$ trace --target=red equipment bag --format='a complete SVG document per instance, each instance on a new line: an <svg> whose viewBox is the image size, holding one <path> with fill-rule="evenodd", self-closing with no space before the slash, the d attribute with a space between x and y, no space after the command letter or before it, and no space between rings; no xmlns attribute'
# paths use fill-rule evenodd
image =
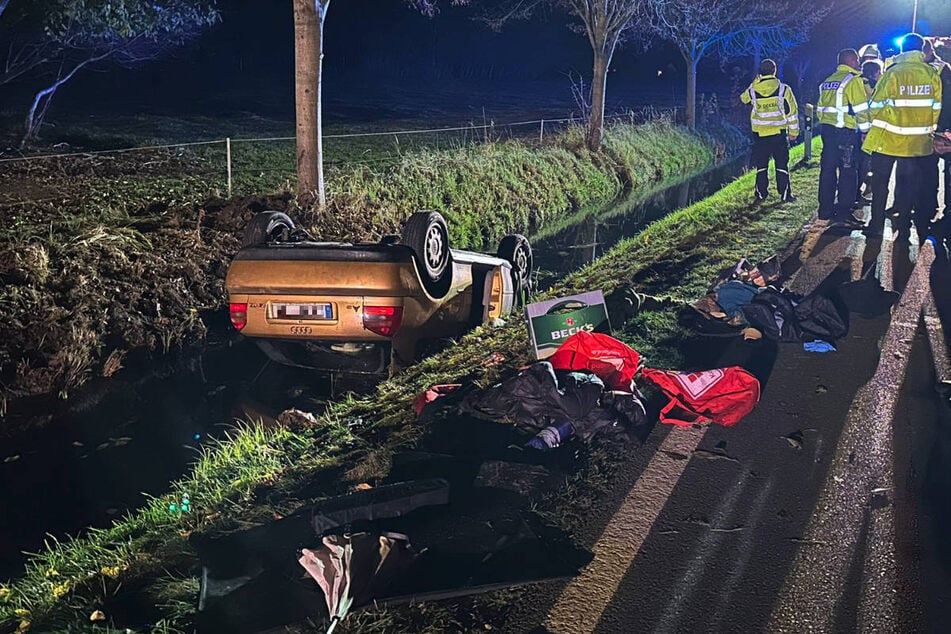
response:
<svg viewBox="0 0 951 634"><path fill-rule="evenodd" d="M639 354L627 345L605 334L581 331L566 339L556 352L548 360L555 370L587 370L599 377L611 390L632 391L632 380L638 369L640 362Z"/></svg>
<svg viewBox="0 0 951 634"><path fill-rule="evenodd" d="M684 426L707 420L726 426L735 425L754 408L760 397L760 383L754 376L740 366L690 373L645 368L641 373L644 378L656 384L672 400L660 412L660 422ZM676 409L676 415L670 415Z"/></svg>

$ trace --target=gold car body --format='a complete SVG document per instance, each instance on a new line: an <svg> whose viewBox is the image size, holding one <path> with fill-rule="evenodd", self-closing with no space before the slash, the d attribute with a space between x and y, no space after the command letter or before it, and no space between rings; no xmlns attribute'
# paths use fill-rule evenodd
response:
<svg viewBox="0 0 951 634"><path fill-rule="evenodd" d="M227 274L226 285L231 305L246 305L246 322L240 333L255 340L274 342L325 342L329 350L346 354L346 344L375 343L391 347L392 356L391 371L412 361L419 341L457 335L474 326L503 316L511 310L514 301L509 262L497 258L472 252L453 250L451 278L441 297L432 296L421 283L416 261L406 247L371 245L315 245L278 248L258 247L241 250L232 263ZM402 307L401 323L395 334L387 337L365 328L364 313L371 307ZM274 346L262 346L267 353L281 362L318 367L277 357Z"/></svg>

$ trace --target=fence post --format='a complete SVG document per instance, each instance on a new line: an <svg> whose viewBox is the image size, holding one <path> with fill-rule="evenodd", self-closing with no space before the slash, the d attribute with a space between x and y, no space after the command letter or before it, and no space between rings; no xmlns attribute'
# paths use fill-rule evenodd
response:
<svg viewBox="0 0 951 634"><path fill-rule="evenodd" d="M540 126L540 132L539 139L540 143L543 142L544 128L544 119L541 119Z"/></svg>
<svg viewBox="0 0 951 634"><path fill-rule="evenodd" d="M814 105L807 103L805 109L804 128L803 141L805 146L804 149L804 161L811 161L812 157L813 118L814 112Z"/></svg>
<svg viewBox="0 0 951 634"><path fill-rule="evenodd" d="M231 141L230 137L226 137L226 153L227 175L227 188L229 199L232 195L232 166L231 145Z"/></svg>

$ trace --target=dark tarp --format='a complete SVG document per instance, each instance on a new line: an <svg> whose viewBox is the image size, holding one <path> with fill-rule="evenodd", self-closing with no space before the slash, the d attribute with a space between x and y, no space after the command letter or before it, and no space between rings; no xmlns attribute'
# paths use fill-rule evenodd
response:
<svg viewBox="0 0 951 634"><path fill-rule="evenodd" d="M361 532L324 536L320 545L312 549L306 548L301 550L298 562L314 580L323 592L331 622L327 634L354 609L370 604L376 598L386 594L390 588L410 574L419 554L412 547L405 535L393 533Z"/></svg>
<svg viewBox="0 0 951 634"><path fill-rule="evenodd" d="M647 422L638 394L613 392L612 405L601 406L604 384L592 374L584 372L555 372L548 362L538 362L517 375L485 390L469 394L460 405L461 412L497 422L513 424L522 431L533 435L548 426L570 421L577 437L586 442L599 433L611 430L619 431L618 422L631 426L638 426Z"/></svg>
<svg viewBox="0 0 951 634"><path fill-rule="evenodd" d="M801 341L803 335L799 327L794 300L794 295L769 288L756 295L751 302L743 307L743 313L749 325L762 332L765 337L775 341Z"/></svg>
<svg viewBox="0 0 951 634"><path fill-rule="evenodd" d="M574 382L571 392L560 390L557 378L550 364L544 362L534 364L517 375L485 390L470 394L463 402L460 409L464 412L475 414L494 421L514 424L526 431L534 433L554 423L584 415L596 405L604 386L598 380Z"/></svg>
<svg viewBox="0 0 951 634"><path fill-rule="evenodd" d="M901 296L898 292L884 290L877 278L871 276L852 282L847 282L840 285L838 289L839 296L849 311L864 317L872 318L886 314Z"/></svg>
<svg viewBox="0 0 951 634"><path fill-rule="evenodd" d="M829 341L844 337L848 332L848 326L847 315L843 315L831 299L821 294L814 293L805 297L795 306L795 312L804 340L815 338Z"/></svg>
<svg viewBox="0 0 951 634"><path fill-rule="evenodd" d="M398 483L321 500L278 521L248 529L226 534L193 534L190 541L201 557L205 570L199 609L203 608L207 600L223 591L231 592L235 583L250 581L265 570L269 562L280 561L293 556L296 549L315 542L317 537L332 529L346 527L354 523L399 516L428 505L446 505L449 499L449 487L444 479L432 479L422 481Z"/></svg>
<svg viewBox="0 0 951 634"><path fill-rule="evenodd" d="M544 524L531 510L531 500L514 492L478 486L453 499L448 506L422 507L404 516L363 523L358 530L379 533L394 532L407 535L418 555L410 570L384 588L374 588L372 600L382 603L452 597L539 581L573 576L592 559L590 554L576 547L565 533ZM213 558L204 547L205 542L193 540L204 567L197 631L236 634L255 632L312 619L326 622L329 617L323 594L314 580L304 576L297 560L299 548L320 545L320 538L311 530L309 534L283 528L290 517L220 538ZM230 565L217 557L226 552L243 565ZM245 554L255 548L255 558Z"/></svg>
<svg viewBox="0 0 951 634"><path fill-rule="evenodd" d="M752 301L743 308L744 315L751 326L761 331L764 336L775 341L792 342L810 341L814 339L833 340L845 336L848 331L848 323L846 318L831 299L815 292L801 299L792 293L768 288L755 296Z"/></svg>

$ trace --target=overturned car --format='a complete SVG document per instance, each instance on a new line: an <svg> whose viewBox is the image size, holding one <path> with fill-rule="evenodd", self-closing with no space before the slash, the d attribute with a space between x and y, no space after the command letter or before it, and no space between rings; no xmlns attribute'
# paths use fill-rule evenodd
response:
<svg viewBox="0 0 951 634"><path fill-rule="evenodd" d="M391 372L413 362L428 344L459 335L472 327L499 319L524 302L531 291L532 253L528 239L516 234L504 236L495 256L450 248L447 224L438 212L419 211L408 218L400 235L385 236L379 243L317 242L282 212L270 211L257 214L246 228L243 246L232 261L226 281L233 327L256 342L271 359L283 364L318 369L369 374Z"/></svg>

